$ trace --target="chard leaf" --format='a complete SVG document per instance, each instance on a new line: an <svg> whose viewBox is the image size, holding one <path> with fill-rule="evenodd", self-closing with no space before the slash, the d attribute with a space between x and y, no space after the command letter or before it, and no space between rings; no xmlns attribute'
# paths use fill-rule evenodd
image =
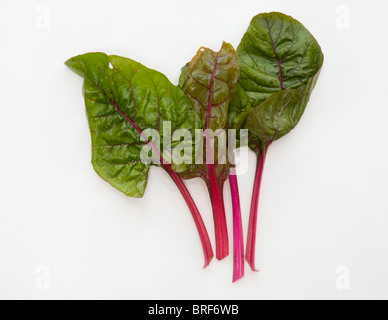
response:
<svg viewBox="0 0 388 320"><path fill-rule="evenodd" d="M229 175L230 165L228 161L226 144L227 140L227 135L225 131L217 131L227 129L229 105L233 98L239 75L239 69L236 52L230 44L224 42L219 53L206 48L201 48L192 60L187 68L183 68L181 79L183 79L182 89L191 99L202 121L202 126L206 142L198 149L201 161L202 155L205 155L206 163L193 165L181 175L187 179L200 176L206 183L208 187L213 210L216 244L216 257L220 260L229 255L229 247L227 227L223 197L223 185ZM218 148L220 140L222 149Z"/></svg>
<svg viewBox="0 0 388 320"><path fill-rule="evenodd" d="M245 128L249 130L249 145L252 150L257 153L257 166L252 198L247 241L246 258L251 267L255 272L255 254L258 202L264 165L268 149L272 142L284 136L298 124L303 114L322 67L324 56L318 43L306 28L298 21L281 13L274 12L260 14L253 19L237 50L241 70L240 85L249 97L252 109L247 118Z"/></svg>
<svg viewBox="0 0 388 320"><path fill-rule="evenodd" d="M247 118L245 126L250 132L250 148L256 152L263 151L274 141L284 136L297 125L304 111L316 82L323 63L324 57L319 44L307 29L299 22L291 17L280 13L274 12L261 14L254 17L237 50L241 73L239 84L248 96L252 109Z"/></svg>
<svg viewBox="0 0 388 320"><path fill-rule="evenodd" d="M252 107L256 107L272 94L278 91L290 88L298 88L307 84L310 78L315 76L321 68L323 61L323 55L320 47L318 43L308 30L299 22L291 17L280 13L275 12L260 14L254 17L237 50L240 66L241 74L239 83L246 92L250 98Z"/></svg>
<svg viewBox="0 0 388 320"><path fill-rule="evenodd" d="M95 170L101 177L128 196L135 197L143 197L146 188L149 168L151 164L144 163L141 158L141 150L146 144L155 147L154 154L162 159L168 159L168 155L163 154L163 139L160 139L160 148L156 143L150 144L150 137L144 136L143 131L147 129L153 129L159 132L162 138L167 133L168 127L164 125L164 121L171 121L172 129L193 129L200 126L200 119L194 110L191 102L180 89L174 86L163 74L147 68L139 63L129 59L116 56L109 56L103 53L91 53L75 57L67 61L66 65L77 74L84 78L83 92L92 140L92 163ZM174 166L178 171L187 169L184 164Z"/></svg>
<svg viewBox="0 0 388 320"><path fill-rule="evenodd" d="M233 99L239 76L239 69L236 52L230 44L224 42L220 51L215 52L207 48L201 48L189 64L182 68L182 73L180 83L182 83L182 89L187 96L192 100L194 107L200 116L203 130L210 129L215 132L219 129L225 130L228 125L228 118L229 104ZM197 164L190 167L189 170L181 175L185 178L192 178L198 176L203 178L207 175L209 168L206 164ZM217 165L214 169L217 177L225 176L229 167L227 163ZM206 154L212 146L208 143L203 145L204 162L206 159ZM216 164L219 152L216 142L215 147L211 150L214 154Z"/></svg>

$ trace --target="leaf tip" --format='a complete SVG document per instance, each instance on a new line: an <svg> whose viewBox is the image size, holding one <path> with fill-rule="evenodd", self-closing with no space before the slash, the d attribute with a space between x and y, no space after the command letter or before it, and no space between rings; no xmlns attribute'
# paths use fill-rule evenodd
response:
<svg viewBox="0 0 388 320"><path fill-rule="evenodd" d="M75 57L68 59L65 63L65 65L71 70L82 77L84 77L84 67L82 63L78 57Z"/></svg>
<svg viewBox="0 0 388 320"><path fill-rule="evenodd" d="M71 58L65 62L65 64L69 69L77 74L82 77L84 76L84 69L82 66L81 61L76 58L78 57L73 57L75 58Z"/></svg>

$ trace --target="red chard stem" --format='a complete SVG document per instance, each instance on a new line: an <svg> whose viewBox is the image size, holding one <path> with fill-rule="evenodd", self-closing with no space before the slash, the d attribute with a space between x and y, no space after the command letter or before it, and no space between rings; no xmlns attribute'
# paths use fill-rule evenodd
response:
<svg viewBox="0 0 388 320"><path fill-rule="evenodd" d="M193 218L198 231L203 250L204 257L205 261L204 268L206 268L210 263L214 256L211 243L205 225L198 209L187 188L180 177L177 174L171 167L168 163L163 166L177 186L186 202L189 208Z"/></svg>
<svg viewBox="0 0 388 320"><path fill-rule="evenodd" d="M215 174L214 165L208 165L209 175L209 182L208 184L210 197L212 203L214 223L216 243L216 258L221 261L229 255L229 243L227 227L226 218L222 193L220 186L218 182Z"/></svg>
<svg viewBox="0 0 388 320"><path fill-rule="evenodd" d="M244 276L244 249L243 232L241 215L241 211L239 195L239 191L237 179L236 175L232 174L229 177L230 184L233 208L233 225L234 247L234 253L233 278L233 282L236 282Z"/></svg>
<svg viewBox="0 0 388 320"><path fill-rule="evenodd" d="M256 244L257 224L258 208L260 192L262 177L267 151L266 149L263 153L260 153L257 161L257 165L255 178L251 204L249 223L247 240L246 255L246 259L250 266L253 271L258 271L255 266L255 252Z"/></svg>

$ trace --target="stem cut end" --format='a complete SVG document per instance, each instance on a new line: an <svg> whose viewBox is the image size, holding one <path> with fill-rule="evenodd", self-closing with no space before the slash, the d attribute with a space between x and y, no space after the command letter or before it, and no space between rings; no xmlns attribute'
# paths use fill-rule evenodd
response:
<svg viewBox="0 0 388 320"><path fill-rule="evenodd" d="M214 257L214 255L212 252L211 256L207 257L205 257L205 263L203 267L203 269L206 269L210 264Z"/></svg>

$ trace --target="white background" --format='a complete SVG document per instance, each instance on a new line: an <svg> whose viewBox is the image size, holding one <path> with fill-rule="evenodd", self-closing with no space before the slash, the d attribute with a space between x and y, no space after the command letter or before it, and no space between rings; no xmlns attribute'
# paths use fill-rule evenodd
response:
<svg viewBox="0 0 388 320"><path fill-rule="evenodd" d="M388 27L386 17L388 3L382 0L298 1L253 0L139 1L94 1L2 0L0 6L0 103L1 107L0 208L0 298L47 299L322 299L388 298L388 212L387 85ZM325 55L324 68L305 114L297 129L271 147L265 170L260 207L257 260L261 273L253 274L246 265L246 278L232 285L232 257L220 262L214 260L208 269L202 270L203 258L199 240L188 210L174 184L161 169L151 169L148 188L143 199L127 198L95 175L90 162L90 140L81 91L82 80L64 66L63 61L77 54L98 51L130 57L167 75L172 82L177 83L180 68L204 45L217 51L224 39L237 47L253 15L270 11L281 11L301 21L318 40ZM199 179L187 183L207 223L210 236L214 238L210 203L203 183ZM239 177L245 232L247 223L256 156L250 154L250 172ZM350 273L350 290L339 290L337 266L348 266ZM341 8L342 4L350 9L350 29L341 29ZM38 286L42 270L49 270L50 288L46 290ZM228 221L231 228L229 187L225 188ZM42 24L42 14L49 9L49 25Z"/></svg>

